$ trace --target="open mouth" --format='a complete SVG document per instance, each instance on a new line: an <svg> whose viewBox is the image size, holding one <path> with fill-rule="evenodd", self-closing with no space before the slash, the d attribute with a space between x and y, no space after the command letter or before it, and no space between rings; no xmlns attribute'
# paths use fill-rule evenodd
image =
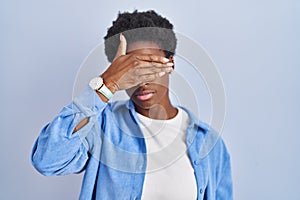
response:
<svg viewBox="0 0 300 200"><path fill-rule="evenodd" d="M136 94L135 95L136 98L142 101L149 100L155 93L155 91L151 90L145 90L141 91Z"/></svg>

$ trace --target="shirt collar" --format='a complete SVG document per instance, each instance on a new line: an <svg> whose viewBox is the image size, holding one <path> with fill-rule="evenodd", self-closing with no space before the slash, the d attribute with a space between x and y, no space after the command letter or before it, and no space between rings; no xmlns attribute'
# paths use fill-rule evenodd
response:
<svg viewBox="0 0 300 200"><path fill-rule="evenodd" d="M189 117L190 121L189 127L191 127L200 128L205 134L209 129L209 125L208 125L200 120L196 118L192 112L186 108L181 106L177 106L179 107L185 111L186 111Z"/></svg>
<svg viewBox="0 0 300 200"><path fill-rule="evenodd" d="M198 129L199 127L205 134L209 129L209 125L199 120L195 117L193 113L186 108L181 106L177 106L179 107L185 111L186 111L188 115L190 120L189 127L193 128L194 127ZM136 124L137 123L138 125L138 118L135 109L134 105L131 99L130 99L126 102L126 106L130 112L130 113L133 118Z"/></svg>

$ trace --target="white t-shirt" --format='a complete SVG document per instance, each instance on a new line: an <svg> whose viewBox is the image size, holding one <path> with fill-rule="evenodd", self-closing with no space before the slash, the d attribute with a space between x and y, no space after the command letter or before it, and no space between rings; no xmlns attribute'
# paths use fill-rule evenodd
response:
<svg viewBox="0 0 300 200"><path fill-rule="evenodd" d="M148 118L140 114L138 116L145 139L147 151L147 166L142 196L143 200L163 199L164 200L195 200L197 197L197 187L193 169L187 153L186 138L186 131L189 121L187 113L179 107L178 112L174 118L167 120L157 120Z"/></svg>

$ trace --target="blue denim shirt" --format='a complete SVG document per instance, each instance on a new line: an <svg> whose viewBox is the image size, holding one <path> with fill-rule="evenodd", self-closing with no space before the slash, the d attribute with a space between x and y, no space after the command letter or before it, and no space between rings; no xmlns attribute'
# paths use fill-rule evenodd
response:
<svg viewBox="0 0 300 200"><path fill-rule="evenodd" d="M34 167L42 174L48 176L85 172L79 199L93 199L106 200L122 199L126 200L141 199L147 163L146 155L146 147L142 132L139 126L139 122L132 102L130 101L107 103L102 102L96 93L90 87L86 87L84 91L67 106L63 108L57 117L43 128L39 136L34 145L31 156L31 161ZM219 136L212 128L198 120L187 110L184 108L188 114L190 121L186 134L186 141L188 149L188 153L194 172L197 185L197 199L216 200L233 200L230 157L222 139ZM89 117L89 122L77 132L73 133L75 126L86 117Z"/></svg>

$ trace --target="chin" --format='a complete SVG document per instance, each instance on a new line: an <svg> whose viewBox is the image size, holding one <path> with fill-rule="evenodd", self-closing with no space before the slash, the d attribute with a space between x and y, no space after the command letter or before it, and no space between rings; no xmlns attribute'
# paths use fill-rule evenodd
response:
<svg viewBox="0 0 300 200"><path fill-rule="evenodd" d="M139 108L147 110L151 108L153 105L157 104L150 100L145 101L141 101L134 98L131 98L135 106L139 107Z"/></svg>

